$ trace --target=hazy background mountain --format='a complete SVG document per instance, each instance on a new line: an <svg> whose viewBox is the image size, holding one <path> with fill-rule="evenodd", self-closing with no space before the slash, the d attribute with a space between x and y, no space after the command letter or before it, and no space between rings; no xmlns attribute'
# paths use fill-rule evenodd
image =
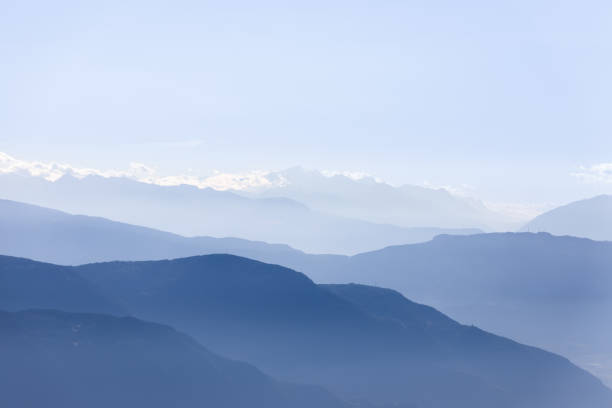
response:
<svg viewBox="0 0 612 408"><path fill-rule="evenodd" d="M35 177L8 174L0 176L0 189L2 198L26 202L58 209L73 213L100 216L115 220L159 229L188 236L205 235L219 237L235 237L290 245L299 249L315 253L356 253L391 245L426 241L441 233L469 234L479 231L474 229L408 228L379 224L317 212L295 201L285 198L250 199L230 192L184 185L178 186L162 186L134 181L126 178L108 178L97 176L89 176L82 179L67 175L54 182Z"/></svg>
<svg viewBox="0 0 612 408"><path fill-rule="evenodd" d="M196 237L190 238L158 230L108 220L104 218L76 215L33 205L6 200L0 200L0 254L29 258L41 261L67 265L77 265L86 263L119 260L152 260L184 257L202 254L229 253L257 259L270 261L307 255L284 244L272 244L235 238Z"/></svg>
<svg viewBox="0 0 612 408"><path fill-rule="evenodd" d="M392 224L405 227L481 228L487 230L503 230L514 229L520 225L506 216L489 210L482 202L475 199L456 195L443 188L433 188L410 185L395 187L367 175L325 174L319 171L294 167L283 171L269 173L265 176L270 182L248 193L239 190L235 192L253 197L286 197L302 203L315 210L340 216L361 219L377 223Z"/></svg>
<svg viewBox="0 0 612 408"><path fill-rule="evenodd" d="M210 352L190 338L166 326L145 322L129 317L120 318L97 314L79 314L48 310L31 310L13 313L0 311L0 406L31 408L47 406L70 408L105 408L164 407L191 408L207 406L223 408L252 407L272 407L276 408L297 407L307 408L314 407L341 408L345 405L320 388L284 384L273 380L249 365L225 359Z"/></svg>
<svg viewBox="0 0 612 408"><path fill-rule="evenodd" d="M600 195L592 198L574 202L551 210L540 215L525 225L521 230L536 232L544 231L556 235L568 235L588 238L596 240L601 240L612 241L612 195Z"/></svg>
<svg viewBox="0 0 612 408"><path fill-rule="evenodd" d="M394 291L354 285L318 286L301 274L285 268L227 255L212 255L167 261L98 263L77 267L61 267L14 258L1 258L0 262L31 264L60 281L45 286L61 303L63 278L54 268L78 273L114 302L137 316L172 324L194 335L214 352L254 363L280 379L324 385L345 398L406 406L485 408L493 406L523 408L582 407L603 408L612 403L612 394L596 379L560 357L489 334L473 327L462 326L431 308L410 302ZM26 279L22 288L14 288L16 295L28 290Z"/></svg>

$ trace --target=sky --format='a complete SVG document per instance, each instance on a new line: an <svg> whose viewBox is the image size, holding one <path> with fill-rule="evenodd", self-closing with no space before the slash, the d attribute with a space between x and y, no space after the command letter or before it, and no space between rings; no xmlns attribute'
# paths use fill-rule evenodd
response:
<svg viewBox="0 0 612 408"><path fill-rule="evenodd" d="M559 204L612 191L612 116L609 112L612 92L612 2L603 1L305 1L114 1L94 2L3 0L0 15L0 152L21 160L66 163L80 168L129 169L132 163L140 163L163 175L232 173L283 169L297 165L320 170L364 172L394 184L450 186L492 203Z"/></svg>

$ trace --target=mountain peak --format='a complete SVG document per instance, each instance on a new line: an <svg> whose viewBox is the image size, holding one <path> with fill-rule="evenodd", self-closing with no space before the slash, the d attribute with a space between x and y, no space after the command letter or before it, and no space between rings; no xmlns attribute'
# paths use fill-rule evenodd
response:
<svg viewBox="0 0 612 408"><path fill-rule="evenodd" d="M612 241L612 195L599 195L594 197L570 203L541 214L525 225L521 230L537 232L542 231L548 232L555 235L570 235L578 237L589 238L595 240Z"/></svg>

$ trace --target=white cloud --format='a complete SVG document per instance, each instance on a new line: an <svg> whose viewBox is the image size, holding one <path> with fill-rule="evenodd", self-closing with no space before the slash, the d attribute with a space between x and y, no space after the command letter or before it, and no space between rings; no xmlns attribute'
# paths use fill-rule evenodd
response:
<svg viewBox="0 0 612 408"><path fill-rule="evenodd" d="M123 177L146 183L165 186L190 185L200 188L205 188L209 187L218 190L232 190L255 191L269 188L286 186L290 182L281 173L264 170L258 170L236 173L227 173L215 170L212 175L204 176L193 175L191 169L188 174L172 175L161 175L153 168L145 164L136 162L130 163L129 168L124 170L111 169L106 171L92 168L79 168L66 163L27 161L18 159L0 151L0 174L19 174L40 177L53 182L65 175L71 175L78 178L82 178L92 175L103 177ZM363 172L337 171L324 170L320 173L327 177L332 177L336 175L342 175L354 180L372 179L377 182L383 181Z"/></svg>
<svg viewBox="0 0 612 408"><path fill-rule="evenodd" d="M104 177L127 177L134 173L134 169L127 171L110 170L105 171L89 168L77 168L67 164L51 162L23 161L12 157L0 151L0 174L21 174L44 178L49 181L55 181L64 175L69 174L79 178L85 177L89 175L96 175Z"/></svg>
<svg viewBox="0 0 612 408"><path fill-rule="evenodd" d="M52 162L23 161L0 151L0 174L19 174L40 177L53 182L65 175L71 175L78 178L94 175L104 177L123 177L147 183L168 186L185 184L203 188L210 187L217 190L226 190L230 189L241 190L249 190L284 185L287 181L277 176L271 176L269 171L261 170L239 173L224 173L217 171L212 175L203 177L191 174L168 176L158 175L155 169L142 163L132 162L127 170L102 170L90 168L78 168L68 164Z"/></svg>
<svg viewBox="0 0 612 408"><path fill-rule="evenodd" d="M571 173L573 177L576 177L584 182L593 183L612 183L612 163L601 163L586 167L581 165L579 172Z"/></svg>
<svg viewBox="0 0 612 408"><path fill-rule="evenodd" d="M356 171L348 171L326 170L322 170L320 173L326 177L333 177L339 175L344 176L355 181L366 179L370 179L378 183L383 183L383 180L372 175L368 173Z"/></svg>
<svg viewBox="0 0 612 408"><path fill-rule="evenodd" d="M243 190L247 191L251 190L281 186L269 177L270 172L263 170L254 170L254 171L238 173L224 173L216 171L212 176L200 177L193 175L183 175L158 177L151 181L152 183L165 186L185 184L203 188L209 187L218 190Z"/></svg>

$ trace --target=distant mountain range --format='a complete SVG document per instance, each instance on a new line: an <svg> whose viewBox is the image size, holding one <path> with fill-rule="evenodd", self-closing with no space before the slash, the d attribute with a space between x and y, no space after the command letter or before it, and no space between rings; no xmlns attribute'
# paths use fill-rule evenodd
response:
<svg viewBox="0 0 612 408"><path fill-rule="evenodd" d="M253 363L280 379L325 386L343 399L402 407L513 408L603 408L612 405L612 393L595 378L558 356L492 335L475 328L461 325L431 308L410 302L397 292L358 285L316 285L303 275L285 268L228 255L210 255L165 261L99 263L75 267L63 267L8 257L0 257L0 281L12 281L10 292L16 297L28 299L33 276L47 275L48 279L38 296L48 299L46 306L70 309L78 306L65 300L75 297L75 290L65 285L66 280L84 279L90 285L81 287L81 308L107 310L112 306L140 317L170 324L193 335L214 352ZM103 317L86 318L49 312L33 312L34 316L7 314L0 315L2 330L23 324L28 330L16 334L19 356L28 356L28 333L36 333L42 347L72 364L71 356L75 349L92 352L77 360L69 375L77 376L90 356L96 366L104 363L110 348L126 361L108 360L108 365L124 364L127 376L144 370L143 363L153 358L156 364L135 387L152 387L155 397L160 378L181 390L196 386L198 377L192 371L206 372L206 364L195 355L206 353L189 340L177 341L174 332L166 334L169 329L136 321ZM47 362L36 359L23 369L53 374ZM71 384L90 386L105 374L103 370ZM250 371L252 376L240 375L234 381L258 380L268 383L260 374ZM109 401L120 378L111 381L102 400ZM179 376L172 381L166 366L176 361ZM267 388L259 391L275 399L279 395ZM11 309L4 298L0 295L0 309ZM140 393L128 389L128 398L136 398ZM99 293L109 302L104 304L95 299ZM334 403L319 392L316 397ZM225 395L222 382L217 394ZM207 387L193 397L206 394Z"/></svg>
<svg viewBox="0 0 612 408"><path fill-rule="evenodd" d="M86 263L119 260L151 260L183 257L202 254L223 253L230 253L258 259L263 258L272 260L283 254L289 256L305 254L284 244L271 244L235 238L194 237L190 238L149 228L111 221L103 218L69 214L59 211L32 205L6 200L0 200L0 254L10 255L66 265L76 265Z"/></svg>
<svg viewBox="0 0 612 408"><path fill-rule="evenodd" d="M568 235L599 240L612 241L612 195L601 195L588 199L574 202L554 209L538 216L523 227L522 231L540 232L541 231L548 232L555 235Z"/></svg>
<svg viewBox="0 0 612 408"><path fill-rule="evenodd" d="M288 198L247 198L234 193L183 185L170 187L138 182L125 178L106 178L98 176L90 176L80 179L67 175L54 182L35 177L7 174L0 176L0 197L63 210L72 213L100 216L123 222L155 228L187 236L238 237L253 240L287 244L305 251L316 253L356 253L392 245L427 241L439 233L460 234L469 234L482 231L476 229L447 229L432 227L407 228L388 224L381 224L319 212Z"/></svg>
<svg viewBox="0 0 612 408"><path fill-rule="evenodd" d="M129 317L118 318L106 315L74 313L46 310L29 310L18 312L0 312L0 406L31 408L40 407L87 408L132 408L136 407L159 408L175 407L179 408L214 407L223 408L256 407L284 408L289 407L303 407L349 408L326 391L313 387L289 385L275 381L249 365L222 358L210 352L189 337L166 326L145 322Z"/></svg>
<svg viewBox="0 0 612 408"><path fill-rule="evenodd" d="M282 171L270 173L265 177L272 181L269 185L252 192L236 191L236 193L259 198L269 198L284 197L300 202L317 211L339 216L365 220L376 223L389 224L407 227L480 228L486 230L503 230L514 229L516 224L505 216L490 210L478 200L452 194L442 188L437 189L412 185L406 185L395 187L368 176L356 178L341 174L327 175L315 170L309 170L299 167L295 167Z"/></svg>

